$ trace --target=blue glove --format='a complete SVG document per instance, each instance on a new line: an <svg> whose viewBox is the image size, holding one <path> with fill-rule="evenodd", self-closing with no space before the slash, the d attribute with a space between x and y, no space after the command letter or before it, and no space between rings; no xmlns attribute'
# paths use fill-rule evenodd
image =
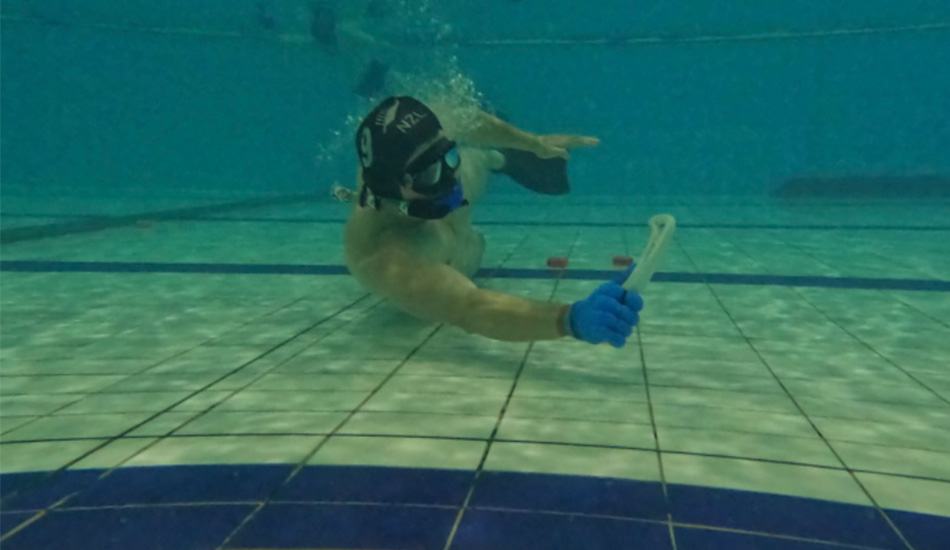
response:
<svg viewBox="0 0 950 550"><path fill-rule="evenodd" d="M572 304L568 313L565 317L565 329L568 334L580 340L593 344L607 342L616 347L623 347L627 339L632 333L633 328L639 321L638 311L643 307L643 300L636 292L626 291L621 284L633 270L635 266L630 266L627 270L618 273L611 281L600 286L587 298Z"/></svg>

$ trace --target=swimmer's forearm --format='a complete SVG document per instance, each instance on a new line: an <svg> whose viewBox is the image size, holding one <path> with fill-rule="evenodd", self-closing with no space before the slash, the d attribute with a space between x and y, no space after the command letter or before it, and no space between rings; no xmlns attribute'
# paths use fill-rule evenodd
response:
<svg viewBox="0 0 950 550"><path fill-rule="evenodd" d="M488 290L482 289L477 291L467 311L464 330L497 340L516 342L559 339L565 335L564 320L569 304L531 300Z"/></svg>
<svg viewBox="0 0 950 550"><path fill-rule="evenodd" d="M459 136L459 140L478 147L493 148L508 148L534 152L539 148L540 142L538 136L520 129L494 116L480 111L478 123Z"/></svg>

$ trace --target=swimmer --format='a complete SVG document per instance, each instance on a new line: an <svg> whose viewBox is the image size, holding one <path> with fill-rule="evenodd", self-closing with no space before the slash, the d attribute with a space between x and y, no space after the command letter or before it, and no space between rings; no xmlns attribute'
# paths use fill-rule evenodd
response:
<svg viewBox="0 0 950 550"><path fill-rule="evenodd" d="M384 40L378 39L362 28L364 20L381 19L388 14L383 3L371 2L366 5L363 14L353 11L352 6L344 13L338 13L336 5L326 1L312 4L310 16L310 34L315 43L327 52L344 58L349 71L355 71L353 92L364 98L378 97L387 85L390 71L390 64L372 56L371 52L380 53L393 50L393 46Z"/></svg>
<svg viewBox="0 0 950 550"><path fill-rule="evenodd" d="M356 144L360 163L352 212L344 229L345 263L352 274L366 289L389 300L405 312L425 320L443 322L492 339L507 341L551 340L569 336L594 344L605 342L622 348L637 322L643 300L635 292L623 290L621 283L633 268L595 290L588 298L570 304L536 301L477 287L470 279L479 269L485 245L484 237L472 227L472 204L480 198L492 173L502 173L535 192L557 196L569 192L566 167L570 149L598 145L597 138L571 135L532 135L482 111L472 128L449 135L431 108L410 96L388 97L365 118L357 129Z"/></svg>

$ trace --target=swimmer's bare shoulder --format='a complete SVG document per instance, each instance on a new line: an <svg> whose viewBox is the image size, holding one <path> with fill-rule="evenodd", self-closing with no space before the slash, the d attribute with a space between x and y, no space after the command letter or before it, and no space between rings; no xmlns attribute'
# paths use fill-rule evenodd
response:
<svg viewBox="0 0 950 550"><path fill-rule="evenodd" d="M405 311L417 317L431 321L438 321L465 327L471 302L478 290L476 286L468 277L446 264L425 259L403 239L387 235L381 235L372 250L356 248L347 251L347 266L358 281L371 292L386 298Z"/></svg>

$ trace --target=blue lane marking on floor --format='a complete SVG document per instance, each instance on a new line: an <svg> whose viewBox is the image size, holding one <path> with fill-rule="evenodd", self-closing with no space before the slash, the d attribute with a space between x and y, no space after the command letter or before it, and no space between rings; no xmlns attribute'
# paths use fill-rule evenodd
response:
<svg viewBox="0 0 950 550"><path fill-rule="evenodd" d="M516 472L489 472L478 478L474 471L364 466L308 465L287 479L293 465L246 464L158 466L122 468L103 478L103 470L68 470L42 477L44 484L26 483L22 474L0 474L0 484L14 486L14 497L3 499L0 520L9 528L58 502L56 508L2 541L6 550L49 548L67 549L197 547L215 548L237 528L229 548L416 548L441 550L462 507L466 507L451 547L459 549L529 550L574 549L578 540L591 550L611 550L632 545L658 549L672 548L667 517L692 548L822 549L845 545L882 549L905 549L901 535L917 550L940 550L950 527L950 517L892 510L879 511L875 507L774 494L669 483L669 496L664 496L661 482ZM800 537L815 541L802 546L798 540L778 537ZM252 516L257 502L266 502L264 508Z"/></svg>
<svg viewBox="0 0 950 550"><path fill-rule="evenodd" d="M0 243L5 244L84 233L96 232L108 229L131 226L141 221L161 221L209 217L226 212L251 208L281 206L308 201L312 202L319 199L319 194L308 193L293 195L257 197L224 203L209 204L174 208L166 210L118 215L98 215L90 217L71 219L56 223L7 228L0 230Z"/></svg>
<svg viewBox="0 0 950 550"><path fill-rule="evenodd" d="M300 275L344 275L349 273L346 267L341 265L270 264L181 263L117 262L27 261L0 261L0 271L35 272L49 273L54 272L143 273L244 274L281 275L285 274Z"/></svg>
<svg viewBox="0 0 950 550"><path fill-rule="evenodd" d="M0 262L0 271L15 272L62 273L74 272L127 273L253 274L270 275L348 275L349 271L341 265L185 263L111 262L75 262L69 261L11 260ZM732 285L785 286L847 289L898 290L944 292L950 291L950 280L835 277L708 273L660 272L653 277L654 282ZM547 279L560 277L573 280L609 280L617 272L612 270L567 269L562 272L548 269L483 268L475 276L512 279Z"/></svg>

